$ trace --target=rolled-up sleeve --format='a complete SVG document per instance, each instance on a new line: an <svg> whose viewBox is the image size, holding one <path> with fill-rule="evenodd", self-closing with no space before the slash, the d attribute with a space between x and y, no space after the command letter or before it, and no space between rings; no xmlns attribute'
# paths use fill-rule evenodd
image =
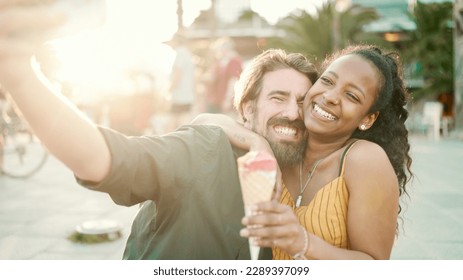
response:
<svg viewBox="0 0 463 280"><path fill-rule="evenodd" d="M130 206L147 200L160 201L160 200L174 202L180 194L184 194L189 185L202 176L200 167L209 162L213 158L217 156L218 141L224 137L217 137L223 132L217 127L195 126L184 126L179 130L164 136L156 136L130 137L106 128L100 128L111 153L111 165L110 172L102 182L96 183L83 181L77 178L78 183L90 189L108 193L116 204Z"/></svg>

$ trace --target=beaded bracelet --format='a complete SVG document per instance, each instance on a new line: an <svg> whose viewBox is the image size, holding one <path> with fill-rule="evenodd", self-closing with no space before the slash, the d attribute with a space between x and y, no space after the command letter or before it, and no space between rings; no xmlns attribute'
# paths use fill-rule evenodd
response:
<svg viewBox="0 0 463 280"><path fill-rule="evenodd" d="M299 252L293 255L293 259L298 260L307 260L306 256L305 255L309 248L309 237L306 229L301 226L302 230L303 228L304 238L304 245L303 249Z"/></svg>

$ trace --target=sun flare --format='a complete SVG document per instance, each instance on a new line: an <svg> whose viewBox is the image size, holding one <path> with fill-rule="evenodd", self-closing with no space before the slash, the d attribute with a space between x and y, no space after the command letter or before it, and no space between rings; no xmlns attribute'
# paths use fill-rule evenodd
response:
<svg viewBox="0 0 463 280"><path fill-rule="evenodd" d="M163 88L167 80L175 54L171 48L161 43L170 39L177 29L177 0L156 1L150 0L106 0L105 22L103 26L86 30L78 34L60 39L53 42L54 54L58 62L53 72L53 77L77 93L79 99L90 98L107 94L133 94L134 88L133 73L144 73L144 75L151 75L157 88ZM292 0L276 1L272 6L261 0L249 0L250 7L271 21L275 21L280 16L302 5L303 0ZM189 26L201 11L210 8L212 0L183 1L184 17L184 25Z"/></svg>
<svg viewBox="0 0 463 280"><path fill-rule="evenodd" d="M93 29L85 30L77 34L59 39L52 42L53 47L58 64L53 73L53 78L72 87L74 91L78 89L86 89L80 95L126 94L133 91L133 81L131 76L133 72L145 72L150 75L156 76L157 81L166 80L161 78L169 72L174 55L173 51L161 42L169 39L177 28L175 18L168 15L175 14L176 5L159 5L156 1L144 0L125 1L115 0L107 0L106 21L104 25ZM165 1L166 4L171 2L176 3L172 1Z"/></svg>

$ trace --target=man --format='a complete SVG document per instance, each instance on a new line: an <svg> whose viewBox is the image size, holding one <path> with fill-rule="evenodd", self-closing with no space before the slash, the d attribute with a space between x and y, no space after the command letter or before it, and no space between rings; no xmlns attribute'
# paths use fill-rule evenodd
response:
<svg viewBox="0 0 463 280"><path fill-rule="evenodd" d="M40 43L40 36L22 37L13 31L22 25L0 26L0 43L0 82L10 93L36 134L54 155L71 169L81 184L91 189L108 193L115 202L122 205L143 204L134 221L124 254L124 259L249 259L248 240L240 237L241 219L244 214L236 163L236 158L246 153L232 146L224 132L219 127L197 125L185 126L174 132L163 136L143 137L128 137L115 131L95 125L64 98L51 91L30 65L31 45ZM287 55L283 51L269 50L256 57L242 76L236 98L240 113L246 125L265 136L275 150L278 162L290 165L292 161L299 162L305 143L305 134L300 105L306 93L317 77L316 69L301 55L295 54ZM33 20L39 20L41 29L55 25L49 12L45 17L36 14ZM19 23L31 18L27 13L23 19L20 13L18 18L10 17L10 21ZM0 10L0 17L9 10L4 6ZM282 155L298 156L293 159ZM21 46L12 49L6 46Z"/></svg>

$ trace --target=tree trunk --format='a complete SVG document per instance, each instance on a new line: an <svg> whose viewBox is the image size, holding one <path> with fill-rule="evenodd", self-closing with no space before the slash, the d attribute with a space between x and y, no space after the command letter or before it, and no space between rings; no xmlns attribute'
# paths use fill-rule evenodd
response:
<svg viewBox="0 0 463 280"><path fill-rule="evenodd" d="M182 30L184 28L183 19L183 0L177 0L177 16L178 30Z"/></svg>

